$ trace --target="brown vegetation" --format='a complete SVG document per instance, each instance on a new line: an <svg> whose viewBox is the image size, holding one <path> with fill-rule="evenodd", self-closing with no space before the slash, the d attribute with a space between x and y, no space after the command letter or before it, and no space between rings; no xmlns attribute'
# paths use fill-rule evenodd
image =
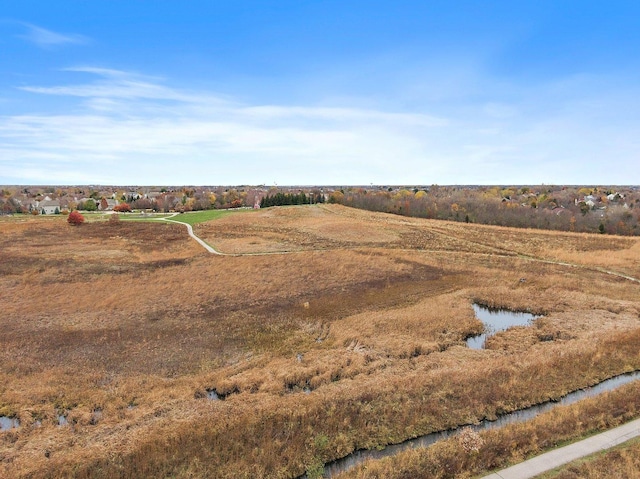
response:
<svg viewBox="0 0 640 479"><path fill-rule="evenodd" d="M640 248L633 238L521 230L417 219L360 211L337 205L272 208L196 225L195 232L224 253L290 253L249 256L211 256L189 238L181 224L93 221L80 228L65 228L64 220L38 217L0 221L0 329L0 414L20 418L21 428L0 433L0 477L293 477L358 448L370 448L489 417L564 394L622 372L640 369L640 284L600 271L605 269L640 277ZM468 350L463 338L482 329L471 308L472 301L546 314L532 328L509 330L496 336L485 351ZM66 415L69 426L57 426L57 416ZM637 414L621 403L621 415ZM209 390L225 400L206 400Z"/></svg>
<svg viewBox="0 0 640 479"><path fill-rule="evenodd" d="M554 447L588 435L615 427L640 414L640 384L631 384L609 393L568 406L561 406L524 423L508 425L497 430L484 431L471 437L462 435L453 437L427 448L403 452L393 457L364 463L351 471L338 475L342 479L352 478L373 479L425 479L464 478L476 477L521 461ZM565 479L614 477L627 478L638 477L639 456L633 454L638 450L637 444L626 450L609 452L605 457L589 464L567 466L562 473L544 474L544 479L557 478Z"/></svg>

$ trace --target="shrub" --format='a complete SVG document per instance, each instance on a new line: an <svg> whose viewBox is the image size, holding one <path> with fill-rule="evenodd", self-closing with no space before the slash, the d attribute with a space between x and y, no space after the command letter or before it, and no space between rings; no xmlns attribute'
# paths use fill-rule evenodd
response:
<svg viewBox="0 0 640 479"><path fill-rule="evenodd" d="M113 208L114 211L119 212L131 212L132 210L129 204L125 203L120 203Z"/></svg>
<svg viewBox="0 0 640 479"><path fill-rule="evenodd" d="M75 226L82 224L85 220L85 218L77 211L72 211L69 215L67 219L67 220L70 225Z"/></svg>
<svg viewBox="0 0 640 479"><path fill-rule="evenodd" d="M458 440L461 446L465 452L470 453L478 453L483 445L484 441L482 437L475 431L469 427L464 427L458 436Z"/></svg>

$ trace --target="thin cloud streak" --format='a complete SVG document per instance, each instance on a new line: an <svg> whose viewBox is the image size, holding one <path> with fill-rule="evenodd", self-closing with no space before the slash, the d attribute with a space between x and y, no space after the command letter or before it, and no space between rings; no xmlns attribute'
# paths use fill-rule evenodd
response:
<svg viewBox="0 0 640 479"><path fill-rule="evenodd" d="M61 45L70 44L85 44L89 42L88 38L82 35L76 34L62 34L25 22L19 22L27 29L27 33L18 36L42 48L48 48Z"/></svg>

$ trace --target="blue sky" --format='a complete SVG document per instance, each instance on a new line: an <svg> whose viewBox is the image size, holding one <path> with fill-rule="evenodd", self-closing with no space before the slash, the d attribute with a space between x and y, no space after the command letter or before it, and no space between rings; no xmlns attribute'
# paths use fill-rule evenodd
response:
<svg viewBox="0 0 640 479"><path fill-rule="evenodd" d="M161 0L47 1L22 0L0 4L0 184L138 184L142 185L333 184L639 184L640 172L640 36L637 31L640 1L347 1L165 1Z"/></svg>

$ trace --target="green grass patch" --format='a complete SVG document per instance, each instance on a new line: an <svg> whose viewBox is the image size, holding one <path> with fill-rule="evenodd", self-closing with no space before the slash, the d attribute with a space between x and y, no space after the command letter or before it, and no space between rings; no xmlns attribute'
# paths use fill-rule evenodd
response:
<svg viewBox="0 0 640 479"><path fill-rule="evenodd" d="M192 212L188 212L183 214L179 214L171 219L192 225L217 219L230 214L235 214L243 212L252 212L252 209L233 209L231 210L207 210Z"/></svg>

